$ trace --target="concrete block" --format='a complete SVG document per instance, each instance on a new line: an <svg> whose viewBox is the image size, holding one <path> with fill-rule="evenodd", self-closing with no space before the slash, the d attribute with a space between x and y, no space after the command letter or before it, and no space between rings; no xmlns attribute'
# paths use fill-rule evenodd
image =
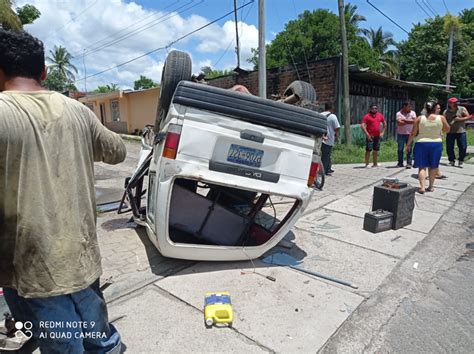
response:
<svg viewBox="0 0 474 354"><path fill-rule="evenodd" d="M458 191L451 190L439 188L436 188L436 183L434 187L434 192L429 192L424 194L423 197L430 198L434 200L434 202L438 200L449 201L455 202L462 194L462 192Z"/></svg>
<svg viewBox="0 0 474 354"><path fill-rule="evenodd" d="M370 195L370 199L366 197L358 197L351 195L347 195L347 196L337 200L325 206L325 210L326 209L359 217L364 217L365 213L371 210L372 202L372 198ZM369 190L373 190L370 187Z"/></svg>
<svg viewBox="0 0 474 354"><path fill-rule="evenodd" d="M407 229L425 233L429 233L438 221L441 218L442 214L421 210L415 208L413 214L412 223L404 227Z"/></svg>
<svg viewBox="0 0 474 354"><path fill-rule="evenodd" d="M386 276L390 273L397 263L397 259L369 250L337 240L319 235L315 233L301 230L295 230L296 241L297 247L287 250L283 250L298 259L302 258L303 262L301 267L356 284L359 288L354 290L349 287L337 284L333 282L327 282L346 290L355 291L360 294L373 291L378 287ZM306 254L303 259L301 253Z"/></svg>
<svg viewBox="0 0 474 354"><path fill-rule="evenodd" d="M156 285L198 308L202 308L205 293L211 291L230 291L235 312L234 326L239 332L273 350L279 352L314 352L322 345L362 301L363 297L317 280L313 277L283 267L266 265L259 261L254 261L258 272L265 275L271 275L277 279L273 282L258 274L244 274L253 270L250 262L232 263L202 262L181 272L176 276L170 276L155 283Z"/></svg>
<svg viewBox="0 0 474 354"><path fill-rule="evenodd" d="M128 316L118 320L114 324L118 330L126 347L126 352L133 353L150 353L167 352L180 353L203 352L263 352L262 348L230 328L218 328L206 329L204 325L203 314L196 309L168 295L159 292L155 286L151 285L140 292L109 305L108 310L111 319L121 316Z"/></svg>
<svg viewBox="0 0 474 354"><path fill-rule="evenodd" d="M363 219L358 217L343 214L326 210L324 210L310 215L312 216L301 220L296 224L299 228L305 228L309 231L327 236L339 240L400 258L406 256L415 245L426 236L425 234L407 229L391 230L375 234L363 230Z"/></svg>

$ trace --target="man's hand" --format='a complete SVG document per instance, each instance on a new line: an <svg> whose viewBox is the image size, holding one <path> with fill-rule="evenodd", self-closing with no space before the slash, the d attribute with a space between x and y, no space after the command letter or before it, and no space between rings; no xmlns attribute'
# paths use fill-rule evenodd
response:
<svg viewBox="0 0 474 354"><path fill-rule="evenodd" d="M372 141L373 140L371 136L369 135L367 135L367 137L368 141Z"/></svg>
<svg viewBox="0 0 474 354"><path fill-rule="evenodd" d="M409 153L411 150L411 145L407 145L405 149L406 153Z"/></svg>
<svg viewBox="0 0 474 354"><path fill-rule="evenodd" d="M381 139L384 135L384 131L383 130L380 134Z"/></svg>

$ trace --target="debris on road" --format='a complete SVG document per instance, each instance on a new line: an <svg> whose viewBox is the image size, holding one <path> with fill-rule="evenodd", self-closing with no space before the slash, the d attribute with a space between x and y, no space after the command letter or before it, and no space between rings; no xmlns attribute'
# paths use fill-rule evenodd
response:
<svg viewBox="0 0 474 354"><path fill-rule="evenodd" d="M298 266L301 262L296 259L288 254L283 252L276 252L262 259L264 263L282 266L287 266L295 270L320 278L341 284L356 289L359 287L348 282L330 276L315 272L302 268Z"/></svg>
<svg viewBox="0 0 474 354"><path fill-rule="evenodd" d="M233 310L232 306L229 292L221 292L219 293L207 293L205 296L205 303L204 312L205 322L206 326L210 327L216 324L226 324L231 326L233 321Z"/></svg>

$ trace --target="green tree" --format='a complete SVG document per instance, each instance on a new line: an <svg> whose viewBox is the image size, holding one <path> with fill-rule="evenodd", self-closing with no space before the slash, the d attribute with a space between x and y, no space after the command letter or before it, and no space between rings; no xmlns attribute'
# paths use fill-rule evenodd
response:
<svg viewBox="0 0 474 354"><path fill-rule="evenodd" d="M367 19L363 16L358 14L357 11L358 7L357 6L350 3L347 3L344 8L344 13L346 21L346 25L349 25L353 27L358 33L362 30L360 29L359 28L359 22L367 21L365 20Z"/></svg>
<svg viewBox="0 0 474 354"><path fill-rule="evenodd" d="M10 30L19 30L23 27L20 19L13 9L13 1L9 0L0 0L0 24L3 29Z"/></svg>
<svg viewBox="0 0 474 354"><path fill-rule="evenodd" d="M449 36L445 30L446 21L444 17L438 16L432 19L428 19L425 24L416 24L412 29L407 40L401 42L398 47L400 59L401 79L405 80L443 84L445 80ZM459 16L460 27L454 42L451 84L457 86L455 91L466 97L474 97L474 84L472 79L474 75L474 9L466 9L461 12Z"/></svg>
<svg viewBox="0 0 474 354"><path fill-rule="evenodd" d="M267 47L267 64L269 68L294 63L302 63L306 60L311 61L339 55L341 51L341 36L338 16L328 10L320 9L311 12L307 10L298 16L296 20L289 21L282 32L278 33L274 39ZM366 40L357 35L358 31L358 22L363 21L363 17L357 14L355 6L347 7L347 33L349 52L349 63L364 67L369 67L374 70L380 70L380 65L372 49ZM248 60L256 69L258 66L258 50L252 49L253 57Z"/></svg>
<svg viewBox="0 0 474 354"><path fill-rule="evenodd" d="M134 81L134 90L147 89L148 89L159 86L158 84L151 79L145 76L141 75L140 74L140 78L138 80Z"/></svg>
<svg viewBox="0 0 474 354"><path fill-rule="evenodd" d="M65 78L57 71L51 71L53 72L48 72L46 79L42 84L43 84L43 86L49 90L53 91L62 92L69 90L70 91L77 91L77 87L75 86L73 82L70 81Z"/></svg>
<svg viewBox="0 0 474 354"><path fill-rule="evenodd" d="M362 32L368 40L369 44L376 55L381 65L381 71L385 74L389 76L395 76L398 72L398 65L396 59L396 50L389 48L397 46L392 34L392 33L384 31L381 26L376 30L372 29L363 29Z"/></svg>
<svg viewBox="0 0 474 354"><path fill-rule="evenodd" d="M210 67L211 66L205 66L201 68L201 72L206 75L206 79L210 79L222 76L226 76L227 75L232 74L232 70L215 70Z"/></svg>
<svg viewBox="0 0 474 354"><path fill-rule="evenodd" d="M29 24L33 23L36 19L40 17L41 13L35 6L28 4L27 4L22 7L17 7L16 10L18 17L23 25Z"/></svg>
<svg viewBox="0 0 474 354"><path fill-rule="evenodd" d="M17 7L15 12L13 8L15 1L9 0L0 0L0 27L7 30L18 30L22 29L23 25L30 24L34 22L41 14L39 10L35 7L33 5L27 4L22 7Z"/></svg>
<svg viewBox="0 0 474 354"><path fill-rule="evenodd" d="M67 50L67 49L61 46L54 46L54 50L50 50L50 57L47 57L47 59L50 63L47 68L52 72L57 71L62 76L69 81L75 81L75 75L78 72L76 68L71 62L73 58L71 54Z"/></svg>
<svg viewBox="0 0 474 354"><path fill-rule="evenodd" d="M107 93L117 91L121 88L117 85L118 84L112 83L109 85L102 85L98 86L95 90L92 91L95 93Z"/></svg>

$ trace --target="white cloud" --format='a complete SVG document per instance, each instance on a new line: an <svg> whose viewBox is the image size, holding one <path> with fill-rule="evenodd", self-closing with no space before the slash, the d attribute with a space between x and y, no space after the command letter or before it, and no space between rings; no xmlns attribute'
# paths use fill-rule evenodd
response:
<svg viewBox="0 0 474 354"><path fill-rule="evenodd" d="M198 51L206 53L215 53L224 50L229 47L229 52L233 53L235 46L235 21L226 21L222 27L218 26L211 26L202 31L198 35L202 40L201 44L196 47ZM251 48L258 48L258 29L253 25L251 25L238 21L240 50L241 64L243 67L247 67L246 59L252 57Z"/></svg>
<svg viewBox="0 0 474 354"><path fill-rule="evenodd" d="M183 13L169 12L189 3L179 2L164 11L147 9L135 2L126 3L125 0L78 0L73 2L61 0L18 0L18 6L29 3L37 7L41 12L41 17L25 29L42 40L45 45L46 55L56 45L62 45L72 54L76 56L73 62L79 71L77 78L82 78L84 74L82 53L86 52L85 61L88 76L132 59L154 49L167 46L171 42L210 21L210 19L191 12L203 11L202 7L197 6ZM234 37L235 33L235 22L227 21L222 26L214 24L174 45L177 49L188 51L196 60L193 66L193 72L198 73L203 65L212 65L213 61L222 54ZM116 83L122 88L129 88L133 86L133 81L144 75L160 82L163 64L167 50L159 50L150 55L87 80L87 87L90 91L98 85ZM239 22L239 31L241 27L241 50L242 64L250 55L250 49L257 46L258 32L255 26ZM111 43L120 37L128 35L129 31L145 29L139 27L150 27L118 43ZM110 43L110 47L86 54L92 49ZM79 81L75 84L81 89L85 86L83 81ZM233 53L233 44L228 52ZM189 7L197 3L190 3ZM140 20L140 24L134 24Z"/></svg>

